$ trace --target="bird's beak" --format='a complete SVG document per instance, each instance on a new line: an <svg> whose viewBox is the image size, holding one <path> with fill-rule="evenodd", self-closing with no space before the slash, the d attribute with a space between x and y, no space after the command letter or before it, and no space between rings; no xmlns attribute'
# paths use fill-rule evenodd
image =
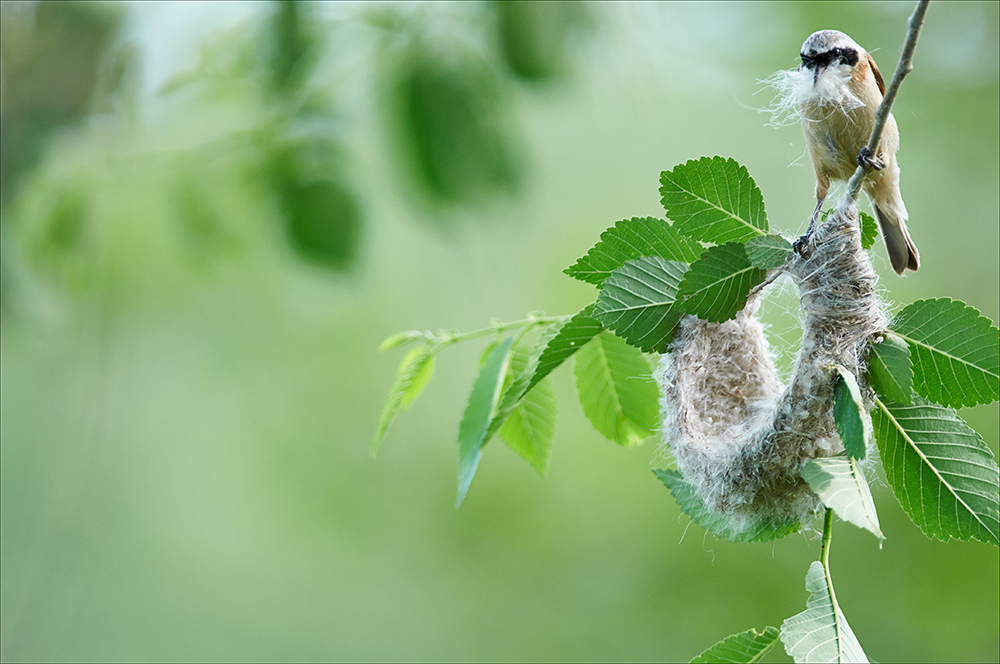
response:
<svg viewBox="0 0 1000 664"><path fill-rule="evenodd" d="M818 81L818 76L820 72L820 68L818 65L813 68L814 74L814 87L815 87Z"/></svg>

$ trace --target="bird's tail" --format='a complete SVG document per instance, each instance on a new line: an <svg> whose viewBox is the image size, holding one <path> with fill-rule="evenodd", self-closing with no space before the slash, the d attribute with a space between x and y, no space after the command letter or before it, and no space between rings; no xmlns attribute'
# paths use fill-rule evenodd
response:
<svg viewBox="0 0 1000 664"><path fill-rule="evenodd" d="M919 268L919 253L908 232L903 218L892 216L876 204L875 208L891 264L895 272L901 276L906 268L915 271Z"/></svg>

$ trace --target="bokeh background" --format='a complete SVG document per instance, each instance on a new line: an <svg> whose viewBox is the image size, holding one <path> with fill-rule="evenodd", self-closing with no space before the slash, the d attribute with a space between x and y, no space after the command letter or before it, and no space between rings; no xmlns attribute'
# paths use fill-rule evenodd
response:
<svg viewBox="0 0 1000 664"><path fill-rule="evenodd" d="M464 505L454 509L457 429L481 346L472 342L445 350L427 392L392 427L375 460L368 449L400 352L378 354L379 341L402 329L475 329L534 310L570 314L594 298L593 288L560 274L618 218L659 214L658 173L688 159L720 153L745 163L763 191L772 228L800 233L813 207L811 171L798 126L766 127L772 94L759 80L797 64L798 46L814 29L839 28L873 51L887 79L895 66L912 3L455 4L2 3L2 424L2 660L685 660L737 630L775 625L804 608L804 575L820 544L808 534L756 546L717 541L685 518L649 470L666 462L654 441L626 451L601 438L582 416L568 369L555 373L560 412L550 474L544 479L497 441L490 445ZM902 185L923 267L901 279L891 272L880 241L874 257L886 301L895 308L919 298L955 297L999 320L1000 4L932 3L915 62L894 110L902 135ZM884 483L874 488L886 543L841 523L835 528L832 561L839 599L866 651L878 661L998 661L998 550L983 544L929 541L911 524ZM764 313L786 370L797 335L794 294L777 288ZM995 404L961 412L997 452L999 411Z"/></svg>

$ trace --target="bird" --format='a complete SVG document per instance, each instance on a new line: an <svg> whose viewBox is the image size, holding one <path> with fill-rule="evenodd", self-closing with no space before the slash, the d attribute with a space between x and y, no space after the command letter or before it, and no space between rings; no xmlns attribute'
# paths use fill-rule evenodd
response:
<svg viewBox="0 0 1000 664"><path fill-rule="evenodd" d="M793 81L791 94L799 109L808 152L815 174L817 204L805 236L810 237L832 182L849 180L859 164L872 167L863 183L864 190L873 203L893 270L901 276L906 269L916 271L919 266L919 253L907 230L908 214L900 193L899 182L900 172L896 157L899 144L899 131L893 115L888 116L877 150L872 154L866 147L874 125L876 111L885 93L885 84L873 57L845 33L834 30L822 30L813 33L805 40L800 51L801 63L795 73L790 71Z"/></svg>

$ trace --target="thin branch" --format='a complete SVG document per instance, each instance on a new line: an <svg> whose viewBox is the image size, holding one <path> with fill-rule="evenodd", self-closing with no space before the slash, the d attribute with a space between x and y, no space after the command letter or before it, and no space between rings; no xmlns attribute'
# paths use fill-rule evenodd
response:
<svg viewBox="0 0 1000 664"><path fill-rule="evenodd" d="M908 33L902 49L902 54L891 81L885 92L884 98L876 112L875 123L867 147L871 154L878 155L877 147L903 78L912 71L912 60L919 33L924 22L929 0L920 0L908 22ZM859 166L848 183L848 191L844 205L856 203L867 170L865 166Z"/></svg>

